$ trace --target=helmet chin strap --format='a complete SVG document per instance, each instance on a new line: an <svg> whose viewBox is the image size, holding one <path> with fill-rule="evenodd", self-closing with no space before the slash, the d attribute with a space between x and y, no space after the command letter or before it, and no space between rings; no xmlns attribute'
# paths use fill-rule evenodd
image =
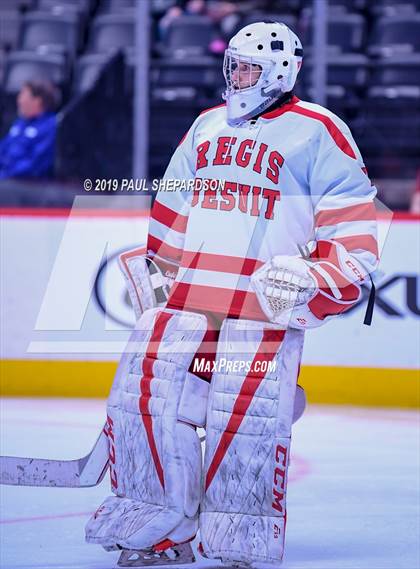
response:
<svg viewBox="0 0 420 569"><path fill-rule="evenodd" d="M282 93L279 97L273 100L266 105L260 105L259 109L257 109L255 114L244 117L231 120L228 119L228 123L232 126L236 126L247 121L255 121L261 116L278 108L290 101L293 96L293 91L291 91L286 93Z"/></svg>
<svg viewBox="0 0 420 569"><path fill-rule="evenodd" d="M289 91L291 92L284 93L280 93L279 97L275 98L275 100L266 108L261 111L250 120L258 119L261 115L274 110L285 104L290 101L293 96L293 91Z"/></svg>

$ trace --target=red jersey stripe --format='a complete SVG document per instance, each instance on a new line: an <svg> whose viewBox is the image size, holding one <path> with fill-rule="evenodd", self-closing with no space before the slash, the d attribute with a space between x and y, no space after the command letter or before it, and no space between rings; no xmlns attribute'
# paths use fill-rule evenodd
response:
<svg viewBox="0 0 420 569"><path fill-rule="evenodd" d="M349 253L350 252L356 250L364 250L369 252L376 256L376 258L379 258L378 244L376 238L371 235L367 234L357 235L345 237L338 237L334 239L343 245Z"/></svg>
<svg viewBox="0 0 420 569"><path fill-rule="evenodd" d="M376 210L374 205L371 201L370 203L360 204L329 210L323 210L317 213L315 217L315 225L318 227L335 225L341 222L364 221L376 221Z"/></svg>
<svg viewBox="0 0 420 569"><path fill-rule="evenodd" d="M356 156L354 151L350 144L333 120L327 116L317 112L295 105L289 111L294 112L322 122L327 129L332 138L339 148L346 154L352 158L356 160Z"/></svg>
<svg viewBox="0 0 420 569"><path fill-rule="evenodd" d="M222 317L237 317L248 318L262 321L266 321L267 319L260 306L255 293L251 292L239 291L220 287L216 287L179 282L175 282L171 290L169 301L171 306L175 306L180 309L186 308L202 310L210 310L216 312Z"/></svg>
<svg viewBox="0 0 420 569"><path fill-rule="evenodd" d="M155 220L171 229L172 229L181 233L185 233L188 220L188 216L185 216L178 213L156 200L153 206L152 210L151 217Z"/></svg>
<svg viewBox="0 0 420 569"><path fill-rule="evenodd" d="M300 100L297 96L293 96L291 100L289 102L282 105L278 108L274 110L261 115L263 117L261 118L270 119L276 118L279 116L291 110L294 105L300 101Z"/></svg>
<svg viewBox="0 0 420 569"><path fill-rule="evenodd" d="M188 251L184 250L180 265L185 268L197 269L230 273L247 276L251 275L264 263L256 259L236 257L226 255Z"/></svg>
<svg viewBox="0 0 420 569"><path fill-rule="evenodd" d="M239 393L235 401L230 418L220 440L206 475L205 490L208 489L219 467L251 404L255 394L265 375L265 372L257 372L253 369L257 362L270 362L276 354L284 338L285 330L276 330L268 329L263 331L263 337L256 353L253 359L250 372L246 375ZM270 343L269 347L264 346L266 342Z"/></svg>
<svg viewBox="0 0 420 569"><path fill-rule="evenodd" d="M149 232L148 239L147 248L162 257L167 258L179 262L181 258L182 254L182 249L169 245L165 242L154 236Z"/></svg>
<svg viewBox="0 0 420 569"><path fill-rule="evenodd" d="M199 116L203 115L213 110L227 106L226 105L226 103L222 103L222 104L217 105L203 110L200 114Z"/></svg>

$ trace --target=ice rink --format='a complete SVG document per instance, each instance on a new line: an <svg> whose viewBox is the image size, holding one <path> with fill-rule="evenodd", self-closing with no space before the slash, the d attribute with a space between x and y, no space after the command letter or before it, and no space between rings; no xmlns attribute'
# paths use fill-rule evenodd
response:
<svg viewBox="0 0 420 569"><path fill-rule="evenodd" d="M341 407L314 406L310 407L294 429L288 498L288 524L284 569L418 569L420 565L420 470L419 466L420 444L419 415L413 411L387 410ZM1 487L1 568L78 569L108 569L116 566L118 553L107 553L98 546L89 545L84 543L84 523L108 493L108 478L100 486L86 489L73 489ZM105 417L105 402L101 400L2 399L1 404L1 454L68 459L80 457L88 452L95 441ZM203 561L199 565L216 566L215 562Z"/></svg>

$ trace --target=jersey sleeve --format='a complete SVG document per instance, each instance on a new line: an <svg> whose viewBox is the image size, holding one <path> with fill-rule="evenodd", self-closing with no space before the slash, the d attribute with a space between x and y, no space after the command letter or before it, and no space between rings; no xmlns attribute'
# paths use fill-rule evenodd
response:
<svg viewBox="0 0 420 569"><path fill-rule="evenodd" d="M170 189L172 185L168 184L158 191L151 212L147 242L147 248L149 252L179 264L182 254L192 195L192 191L176 189ZM172 157L163 178L167 182L174 180L186 181L194 179L196 170L194 142L195 122L182 140Z"/></svg>
<svg viewBox="0 0 420 569"><path fill-rule="evenodd" d="M378 260L377 219L375 204L376 188L371 184L360 153L347 126L337 118L337 122L332 123L334 127L324 131L319 142L310 176L310 184L314 213L315 244L311 254L314 265L313 275L319 287L319 292L308 306L320 321L329 316L339 314L354 305L361 297L360 286L376 268Z"/></svg>

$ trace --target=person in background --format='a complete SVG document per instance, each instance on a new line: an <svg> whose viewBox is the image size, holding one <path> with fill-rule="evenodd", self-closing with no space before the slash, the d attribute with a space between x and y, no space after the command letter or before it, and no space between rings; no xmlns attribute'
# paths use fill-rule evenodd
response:
<svg viewBox="0 0 420 569"><path fill-rule="evenodd" d="M202 15L206 14L206 0L176 0L175 4L169 8L158 24L162 39L166 36L167 31L173 21L183 15Z"/></svg>
<svg viewBox="0 0 420 569"><path fill-rule="evenodd" d="M58 92L56 88L51 82L42 80L31 80L24 83L17 97L17 103L18 117L13 123L8 133L0 142L0 179L11 178L47 178L53 176L56 130L56 119L55 110L58 104Z"/></svg>

